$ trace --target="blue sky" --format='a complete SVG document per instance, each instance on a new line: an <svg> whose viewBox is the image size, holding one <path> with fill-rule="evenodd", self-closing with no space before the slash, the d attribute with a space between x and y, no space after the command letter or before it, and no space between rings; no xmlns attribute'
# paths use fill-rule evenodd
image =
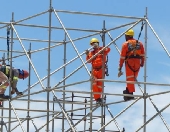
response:
<svg viewBox="0 0 170 132"><path fill-rule="evenodd" d="M52 0L52 7L57 10L62 10L94 13L109 14L124 16L144 17L147 6L148 13L148 20L164 44L167 50L170 51L169 40L170 42L170 35L169 31L170 27L169 22L170 18L169 13L169 6L170 2L167 0L162 1L132 0L127 1L121 0L106 0L101 1L95 0L91 1L65 0L60 1ZM169 65L169 57L164 50L161 45L153 34L148 26L147 59L146 69L147 73L147 82L169 84L170 78ZM59 12L58 14L63 24L67 28L75 28L82 29L101 30L103 26L104 19L106 24L106 29L113 28L130 22L134 22L136 19L129 19L109 17L105 17L82 15L63 13ZM36 0L36 1L31 0L23 1L22 0L12 1L7 0L0 3L0 15L1 17L0 22L10 22L12 17L12 12L14 12L14 20L17 21L48 10L49 8L49 1ZM133 106L120 116L118 117L117 121L121 129L124 127L127 132L136 131L139 127L143 125L143 100L140 100ZM33 28L22 26L14 26L20 38L26 38L44 40L48 40L48 29ZM47 75L47 63L48 55L46 51L32 53L31 60L40 78L42 78ZM119 55L113 44L110 46L111 50L109 57L109 74L110 76L105 79L124 81L126 76L117 77L117 72L119 57ZM63 44L52 49L51 50L51 73L63 65ZM66 80L66 84L72 83L89 79L89 76L84 67L78 71ZM49 18L47 13L45 14L22 22L22 24L28 24L48 26ZM121 94L125 87L124 83L107 83L105 85L105 93ZM158 116L147 125L147 131L168 131ZM161 109L169 103L168 98L169 94L162 95L156 96L152 98L158 108ZM26 41L22 40L22 42L26 50L30 49L28 44L32 43L32 50L37 50L48 46L47 42ZM76 48L80 54L90 47L89 42L92 37L73 42L75 43ZM28 69L28 60L26 56L24 56L13 59L13 66L19 68ZM151 94L160 92L169 91L169 86L157 86L147 85L147 93ZM113 115L116 115L131 103L133 101L125 103L110 105L110 108ZM51 76L50 84L52 88L63 79L63 69ZM64 30L54 30L53 28L51 39L56 42L62 42L64 39ZM66 77L82 64L81 59L77 59L66 67ZM67 90L78 91L90 91L90 83L84 83L82 84L68 87ZM68 62L77 56L77 55L71 43L67 43L67 58L66 62ZM92 34L89 32L67 30L71 38L74 39ZM147 100L147 120L151 118L156 112L149 100ZM129 27L129 26L116 30L110 32L114 40L117 37ZM19 89L24 91L28 85L28 79L19 81L18 86ZM46 100L46 94L42 93L31 96L32 99L37 100ZM46 118L33 119L38 128L45 124ZM31 103L31 108L33 109L38 107L45 110L46 103ZM61 26L53 12L52 19L52 26L57 27L61 27ZM113 102L122 100L121 96L112 96L108 96L108 102ZM18 40L14 40L14 45L13 50L22 51L23 50ZM27 104L22 102L22 107L19 101L13 101L15 108L26 108ZM170 124L169 115L169 108L162 113L167 123ZM37 77L33 70L31 72L31 85L38 81ZM140 31L141 23L134 27L135 34L135 38L137 38ZM2 50L6 50L7 48L5 39L0 39L1 46ZM121 45L125 40L123 36L115 42L120 49ZM56 131L61 131L61 120L55 120L57 124L55 128ZM144 74L144 68L142 68L139 75L138 80L142 83ZM33 87L31 92L42 90L41 84L40 86L39 84ZM6 28L1 28L0 36L6 37ZM22 112L20 113L17 111L20 118L26 117L27 112ZM143 95L136 84L136 95ZM31 112L31 117L42 115L41 113ZM144 29L139 40L144 43ZM100 120L94 122L94 128L99 129L98 125ZM117 129L112 123L106 129ZM106 33L106 46L111 40ZM112 119L108 113L107 113L106 122ZM81 130L83 123L77 126L77 130ZM70 110L72 105L67 105L65 110ZM57 111L61 111L56 103L55 110ZM62 93L56 93L58 97L62 97ZM47 85L46 80L42 83L46 87ZM76 95L89 96L88 94L86 95L75 93ZM100 109L97 109L96 114L100 114ZM96 35L97 38L101 41L100 35ZM75 105L74 108L80 108L80 105ZM85 62L85 54L81 57ZM86 64L86 65L90 71L90 64ZM33 131L35 130L31 125L30 129ZM18 53L13 53L13 56L18 55ZM70 92L65 96L71 96ZM69 128L66 120L66 128ZM23 123L25 130L27 125ZM4 52L0 52L1 57ZM19 126L17 131L21 130ZM52 109L52 105L50 105L50 109ZM13 37L16 37L15 32ZM2 23L0 27L4 26ZM75 98L75 100L81 100L76 98ZM51 93L51 99L53 97ZM55 43L50 44L54 45Z"/></svg>

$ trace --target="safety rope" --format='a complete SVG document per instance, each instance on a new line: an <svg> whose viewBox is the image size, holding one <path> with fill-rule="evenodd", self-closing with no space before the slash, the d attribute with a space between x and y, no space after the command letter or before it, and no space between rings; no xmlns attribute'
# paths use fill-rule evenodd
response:
<svg viewBox="0 0 170 132"><path fill-rule="evenodd" d="M108 64L107 66L108 60L108 55L106 56L105 69L105 75L108 76L109 76L108 69Z"/></svg>
<svg viewBox="0 0 170 132"><path fill-rule="evenodd" d="M109 76L108 67L108 63L107 65L108 61L108 54L106 57L105 65L104 63L105 67L105 75L108 76ZM103 35L100 35L100 36L102 40L103 43Z"/></svg>
<svg viewBox="0 0 170 132"><path fill-rule="evenodd" d="M9 48L10 38L9 34L10 36L10 29L11 28L7 27L7 57L9 62Z"/></svg>
<svg viewBox="0 0 170 132"><path fill-rule="evenodd" d="M141 35L141 33L143 29L143 27L145 23L142 21L141 28L140 32L138 36L137 42L137 44Z"/></svg>

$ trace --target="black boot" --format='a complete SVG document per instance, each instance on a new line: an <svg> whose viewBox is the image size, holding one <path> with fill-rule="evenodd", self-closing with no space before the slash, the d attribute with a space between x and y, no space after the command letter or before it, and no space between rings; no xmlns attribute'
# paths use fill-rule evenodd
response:
<svg viewBox="0 0 170 132"><path fill-rule="evenodd" d="M127 101L128 99L128 97L127 96L123 96L124 101ZM123 94L128 94L126 90L125 91L124 89Z"/></svg>
<svg viewBox="0 0 170 132"><path fill-rule="evenodd" d="M2 94L0 94L0 98L3 99L10 99L10 96Z"/></svg>
<svg viewBox="0 0 170 132"><path fill-rule="evenodd" d="M99 99L96 99L96 103L102 105L103 101L101 98L97 98Z"/></svg>
<svg viewBox="0 0 170 132"><path fill-rule="evenodd" d="M134 99L134 97L131 97L125 96L123 97L125 101L132 100L130 99ZM125 88L127 89L123 91L123 94L128 94L133 95L133 91L131 94L128 90L128 88Z"/></svg>

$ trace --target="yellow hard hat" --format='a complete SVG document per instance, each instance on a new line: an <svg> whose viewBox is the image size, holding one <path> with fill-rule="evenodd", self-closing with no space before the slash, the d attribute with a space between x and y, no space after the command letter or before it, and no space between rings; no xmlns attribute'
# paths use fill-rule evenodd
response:
<svg viewBox="0 0 170 132"><path fill-rule="evenodd" d="M92 38L90 41L90 45L93 43L99 43L98 39L96 38Z"/></svg>
<svg viewBox="0 0 170 132"><path fill-rule="evenodd" d="M134 31L131 29L129 30L125 33L125 35L134 36Z"/></svg>

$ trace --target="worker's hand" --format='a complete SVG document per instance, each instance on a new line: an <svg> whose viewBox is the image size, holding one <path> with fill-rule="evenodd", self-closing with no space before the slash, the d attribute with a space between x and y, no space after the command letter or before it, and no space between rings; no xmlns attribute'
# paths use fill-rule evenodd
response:
<svg viewBox="0 0 170 132"><path fill-rule="evenodd" d="M89 54L89 50L86 50L85 53L87 56Z"/></svg>
<svg viewBox="0 0 170 132"><path fill-rule="evenodd" d="M140 66L143 67L144 65L144 59L145 61L144 56L141 60Z"/></svg>
<svg viewBox="0 0 170 132"><path fill-rule="evenodd" d="M119 66L118 71L121 71L122 67L120 67Z"/></svg>
<svg viewBox="0 0 170 132"><path fill-rule="evenodd" d="M123 76L123 72L121 71L118 72L118 76L119 78L122 74Z"/></svg>
<svg viewBox="0 0 170 132"><path fill-rule="evenodd" d="M144 62L142 61L140 65L142 68L144 66Z"/></svg>
<svg viewBox="0 0 170 132"><path fill-rule="evenodd" d="M118 71L118 76L119 78L122 74L123 76L123 72L121 71L122 67L119 67L118 69L119 73Z"/></svg>

